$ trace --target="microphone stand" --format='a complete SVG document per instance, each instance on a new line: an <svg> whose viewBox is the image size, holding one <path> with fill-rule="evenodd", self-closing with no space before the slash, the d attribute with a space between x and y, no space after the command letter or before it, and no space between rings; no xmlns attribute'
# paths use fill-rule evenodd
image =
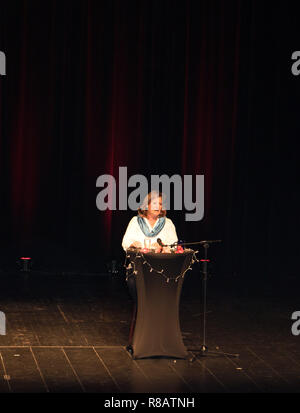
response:
<svg viewBox="0 0 300 413"><path fill-rule="evenodd" d="M239 357L239 354L233 354L216 351L210 351L206 344L206 309L207 287L207 280L208 276L207 263L209 262L208 255L207 251L210 245L211 244L221 242L221 240L205 240L203 241L187 243L179 243L185 246L190 245L202 245L204 249L204 259L201 260L203 267L202 273L203 275L202 281L203 291L203 342L199 349L194 349L189 351L195 352L199 352L200 356L204 357L210 355L215 355L233 357ZM193 353L193 357L189 360L192 362L197 358ZM169 246L171 247L177 245L178 243L175 243Z"/></svg>

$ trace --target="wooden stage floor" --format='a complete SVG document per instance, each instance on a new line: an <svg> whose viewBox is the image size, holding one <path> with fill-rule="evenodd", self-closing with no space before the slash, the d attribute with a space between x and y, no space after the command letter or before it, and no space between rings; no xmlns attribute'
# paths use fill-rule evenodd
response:
<svg viewBox="0 0 300 413"><path fill-rule="evenodd" d="M238 358L219 355L198 356L194 361L163 358L133 360L126 350L131 318L132 306L123 277L29 273L27 281L21 273L11 274L1 273L0 310L6 314L6 335L0 335L0 393L192 393L253 393L300 392L300 336L293 336L291 314L300 309L293 279L267 280L263 282L257 278L250 281L228 277L213 277L207 281L207 344L209 349L239 354ZM180 307L180 320L183 339L192 356L202 343L202 286L197 271L186 274Z"/></svg>

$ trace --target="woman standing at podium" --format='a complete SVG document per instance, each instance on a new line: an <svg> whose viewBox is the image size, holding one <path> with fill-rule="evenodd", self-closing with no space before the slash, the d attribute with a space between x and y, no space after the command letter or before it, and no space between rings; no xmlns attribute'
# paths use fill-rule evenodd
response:
<svg viewBox="0 0 300 413"><path fill-rule="evenodd" d="M122 246L125 251L130 247L143 248L145 244L145 239L151 239L151 246L155 248L155 252L159 253L161 252L166 253L170 251L170 247L161 247L157 241L158 237L164 245L169 245L178 241L176 229L172 221L166 217L166 210L163 209L162 194L156 191L151 191L145 198L141 206L138 210L138 215L133 217L130 221L128 225L122 241ZM130 294L134 302L134 308L129 337L129 346L126 347L130 351L135 324L137 304L137 295L135 278L133 274L132 274L127 277L127 283Z"/></svg>
<svg viewBox="0 0 300 413"><path fill-rule="evenodd" d="M176 230L172 220L166 217L166 210L163 209L162 194L156 191L152 191L145 197L144 201L138 211L138 215L132 218L129 223L122 241L122 246L125 251L130 247L143 248L145 240L151 238L151 246L154 247L156 252L169 252L169 247L162 247L158 244L157 239L158 238L166 245L172 244L178 241Z"/></svg>

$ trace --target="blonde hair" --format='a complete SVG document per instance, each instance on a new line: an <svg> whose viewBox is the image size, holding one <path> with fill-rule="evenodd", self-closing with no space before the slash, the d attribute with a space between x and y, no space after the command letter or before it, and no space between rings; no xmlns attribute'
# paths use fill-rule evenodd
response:
<svg viewBox="0 0 300 413"><path fill-rule="evenodd" d="M161 198L163 202L163 195L161 192L155 191L151 191L151 192L147 194L143 201L143 202L138 210L138 215L142 217L147 217L148 210L149 204L150 204L152 199L159 198ZM162 217L166 216L166 210L164 209L162 209L158 217Z"/></svg>

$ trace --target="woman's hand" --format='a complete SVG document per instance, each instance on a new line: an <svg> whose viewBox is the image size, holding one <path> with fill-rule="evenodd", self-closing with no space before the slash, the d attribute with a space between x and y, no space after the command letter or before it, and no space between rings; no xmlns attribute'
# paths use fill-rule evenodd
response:
<svg viewBox="0 0 300 413"><path fill-rule="evenodd" d="M136 241L132 243L129 248L142 248L142 246L141 242L137 241Z"/></svg>
<svg viewBox="0 0 300 413"><path fill-rule="evenodd" d="M152 244L151 243L151 247L155 249L155 253L160 253L162 251L162 247L156 242Z"/></svg>
<svg viewBox="0 0 300 413"><path fill-rule="evenodd" d="M162 252L165 253L170 253L171 251L170 247L168 245L167 247L163 247Z"/></svg>
<svg viewBox="0 0 300 413"><path fill-rule="evenodd" d="M171 250L169 246L163 247L162 247L157 243L156 242L151 245L152 248L155 248L155 252L158 253L170 253L171 251Z"/></svg>

